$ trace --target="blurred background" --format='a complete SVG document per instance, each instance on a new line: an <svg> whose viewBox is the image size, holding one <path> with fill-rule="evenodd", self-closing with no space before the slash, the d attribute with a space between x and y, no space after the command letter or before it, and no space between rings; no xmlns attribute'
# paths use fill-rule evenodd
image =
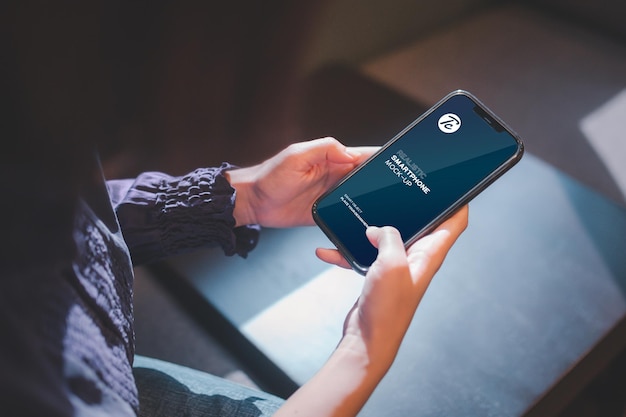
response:
<svg viewBox="0 0 626 417"><path fill-rule="evenodd" d="M26 2L12 5L1 17L15 35L6 62L17 62L17 72L3 78L8 87L31 99L43 119L61 125L79 114L83 137L99 140L108 177L130 176L147 169L161 169L175 174L226 160L243 165L260 161L295 141L330 135L351 144L382 143L449 91L460 88L472 91L522 135L530 151L623 205L626 186L620 157L625 152L617 121L625 113L624 7L619 1L545 1L449 0L438 2L403 0L385 1L323 0L311 5L277 0L258 4L254 2L106 2L70 7Z"/></svg>
<svg viewBox="0 0 626 417"><path fill-rule="evenodd" d="M461 87L477 95L523 137L528 151L618 204L626 205L626 140L622 126L626 116L626 3L615 0L547 0L521 1L477 0L325 0L301 2L281 0L220 2L209 0L172 2L97 2L64 8L53 2L11 4L2 15L2 24L14 33L6 58L17 63L9 83L41 117L55 126L80 126L77 136L99 141L105 172L109 178L128 177L149 169L180 175L199 166L217 165L225 160L241 166L259 162L295 141L331 135L348 144L382 144L448 92ZM154 281L147 270L139 269L136 277L137 353L160 357L249 383L245 370ZM601 415L607 404L624 397L626 365L623 354L578 398L564 415Z"/></svg>

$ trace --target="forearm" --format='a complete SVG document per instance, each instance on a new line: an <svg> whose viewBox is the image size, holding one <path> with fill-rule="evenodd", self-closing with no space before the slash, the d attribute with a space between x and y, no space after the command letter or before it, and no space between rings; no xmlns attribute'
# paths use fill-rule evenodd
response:
<svg viewBox="0 0 626 417"><path fill-rule="evenodd" d="M343 339L338 347L318 373L290 397L275 415L276 417L295 416L327 417L334 416L348 417L357 415L389 368L395 355L387 354L374 357L370 356L361 341L354 338L349 337Z"/></svg>

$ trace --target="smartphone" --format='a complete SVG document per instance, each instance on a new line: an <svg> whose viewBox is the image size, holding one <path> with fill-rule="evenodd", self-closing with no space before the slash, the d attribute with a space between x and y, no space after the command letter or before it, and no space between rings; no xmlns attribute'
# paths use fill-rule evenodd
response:
<svg viewBox="0 0 626 417"><path fill-rule="evenodd" d="M367 239L365 231L369 225L382 226L390 225L398 229L406 246L433 230L456 210L467 203L521 159L524 150L522 141L505 123L470 93L459 89L449 94L384 145L380 150L315 201L312 210L314 220L356 271L364 275L377 257L377 251Z"/></svg>

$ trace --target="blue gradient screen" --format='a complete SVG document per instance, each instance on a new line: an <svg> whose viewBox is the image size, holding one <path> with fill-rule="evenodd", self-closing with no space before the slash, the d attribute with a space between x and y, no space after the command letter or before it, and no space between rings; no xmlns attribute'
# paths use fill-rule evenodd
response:
<svg viewBox="0 0 626 417"><path fill-rule="evenodd" d="M491 176L503 166L516 162L516 156L521 156L521 143L497 123L490 123L483 117L486 113L469 97L462 93L451 96L398 138L367 163L360 167L336 187L320 198L314 206L314 217L323 230L348 259L362 267L370 267L377 255L377 251L366 238L365 231L368 225L384 226L391 225L399 230L405 243L431 226L447 211L475 192L478 185ZM447 128L451 130L459 129L451 133L443 131Z"/></svg>

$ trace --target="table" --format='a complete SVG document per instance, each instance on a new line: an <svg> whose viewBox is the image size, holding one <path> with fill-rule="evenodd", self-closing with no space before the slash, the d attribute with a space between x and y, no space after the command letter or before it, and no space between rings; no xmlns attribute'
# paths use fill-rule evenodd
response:
<svg viewBox="0 0 626 417"><path fill-rule="evenodd" d="M452 250L421 303L394 365L362 411L361 416L554 416L601 368L626 347L626 210L571 179L529 153L525 159L470 204L470 226ZM172 258L158 269L161 280L185 300L250 368L263 387L285 396L319 369L340 338L343 319L359 292L362 278L358 274L323 265L313 254L314 247L330 245L316 227L285 230L264 229L258 248L245 259L224 257L218 248Z"/></svg>

